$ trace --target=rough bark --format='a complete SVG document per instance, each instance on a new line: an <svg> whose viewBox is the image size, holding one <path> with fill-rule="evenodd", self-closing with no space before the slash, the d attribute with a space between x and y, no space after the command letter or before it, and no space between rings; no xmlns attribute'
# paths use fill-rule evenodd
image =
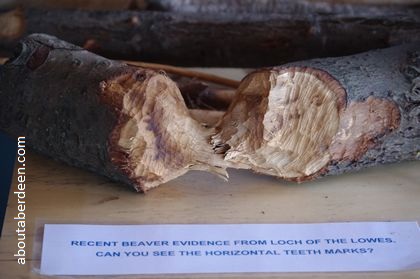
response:
<svg viewBox="0 0 420 279"><path fill-rule="evenodd" d="M312 60L288 64L281 67L261 70L250 74L243 80L227 112L216 128L218 132L213 138L214 150L224 155L225 160L241 168L250 168L256 171L296 181L308 180L321 175L333 175L377 165L419 159L420 147L420 43L373 51L351 56Z"/></svg>
<svg viewBox="0 0 420 279"><path fill-rule="evenodd" d="M344 14L363 15L378 15L386 13L392 13L401 12L406 13L408 8L413 8L418 9L420 5L419 1L392 1L386 0L381 3L370 1L358 1L350 0L336 1L332 0L328 1L288 0L237 0L233 1L219 0L148 0L148 9L174 12L225 13L233 13L272 14L276 13L295 14L308 14L312 13L335 14L339 13Z"/></svg>
<svg viewBox="0 0 420 279"><path fill-rule="evenodd" d="M224 170L212 161L211 148L207 139L209 130L205 130L200 124L191 118L177 87L165 74L145 69L133 67L101 57L51 36L35 34L23 40L20 48L12 59L0 68L0 128L13 136L26 135L28 146L42 153L69 164L87 169L133 186L137 190L147 190L185 173L190 169L202 169L224 175Z"/></svg>
<svg viewBox="0 0 420 279"><path fill-rule="evenodd" d="M0 4L0 8L15 7L19 6L28 7L55 9L53 8L103 10L144 9L166 11L214 12L251 13L279 13L304 12L324 12L350 11L354 12L363 11L373 12L379 10L388 10L416 6L420 5L418 0L260 0L256 1L250 0L237 0L233 1L219 0L59 0L3 0Z"/></svg>
<svg viewBox="0 0 420 279"><path fill-rule="evenodd" d="M25 135L29 146L58 160L99 173L144 191L170 180L192 169L204 170L226 176L225 167L242 168L295 181L303 181L324 175L334 175L375 165L420 159L420 44L412 44L345 57L310 60L259 70L250 74L242 80L229 108L214 128L210 127L220 118L221 112L213 112L206 117L206 112L197 110L190 114L175 83L162 73L132 67L103 58L51 36L36 34L25 39L15 57L0 68L0 128L13 136Z"/></svg>
<svg viewBox="0 0 420 279"><path fill-rule="evenodd" d="M9 0L4 3L4 0L0 3L0 7L32 7L50 9L77 9L100 10L124 10L128 9L132 7L141 8L145 6L145 0L57 0Z"/></svg>
<svg viewBox="0 0 420 279"><path fill-rule="evenodd" d="M134 11L114 12L59 11L26 10L21 17L14 16L14 26L25 26L17 29L16 34L9 34L10 37L0 36L0 48L3 52L12 49L19 38L27 34L41 32L56 36L97 53L111 58L149 61L187 66L222 66L249 67L278 65L283 63L315 57L340 56L393 45L420 40L420 16L409 12L402 14L385 13L380 15L327 14L319 13L281 14L182 14L159 12L138 12ZM24 23L16 22L18 18Z"/></svg>

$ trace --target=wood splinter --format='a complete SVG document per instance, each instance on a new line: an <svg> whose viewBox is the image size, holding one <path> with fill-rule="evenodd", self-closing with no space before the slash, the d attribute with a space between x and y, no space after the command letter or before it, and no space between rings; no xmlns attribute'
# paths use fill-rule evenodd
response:
<svg viewBox="0 0 420 279"><path fill-rule="evenodd" d="M191 117L178 88L164 73L130 66L103 58L78 47L48 35L34 34L22 41L20 53L0 68L0 128L13 135L26 135L29 146L42 153L72 165L85 168L131 185L138 191L145 191L181 175L192 169L205 170L226 177L224 163L218 155L214 155L207 139L213 131L205 128Z"/></svg>
<svg viewBox="0 0 420 279"><path fill-rule="evenodd" d="M321 175L338 174L380 164L420 159L420 44L412 44L345 57L337 58L318 59L288 64L284 66L255 72L244 78L228 110L216 127L217 133L212 138L212 144L216 153L224 154L224 159L238 167L295 181L305 181Z"/></svg>
<svg viewBox="0 0 420 279"><path fill-rule="evenodd" d="M419 159L420 141L420 53L418 44L407 45L345 57L311 60L253 72L242 80L228 109L214 128L207 128L193 118L203 117L202 113L188 110L177 85L165 73L129 66L123 63L106 59L48 35L34 34L22 41L20 51L0 69L0 128L14 136L25 135L29 146L58 160L87 169L133 186L137 191L146 191L181 175L192 169L209 171L227 178L226 168L242 168L295 181L303 181L327 174L337 174L379 164ZM214 112L212 118L220 118L220 112Z"/></svg>

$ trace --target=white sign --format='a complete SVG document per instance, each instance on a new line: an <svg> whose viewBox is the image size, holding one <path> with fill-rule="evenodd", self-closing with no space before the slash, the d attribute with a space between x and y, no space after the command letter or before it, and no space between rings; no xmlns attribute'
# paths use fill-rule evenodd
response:
<svg viewBox="0 0 420 279"><path fill-rule="evenodd" d="M420 231L417 222L362 222L358 223L292 224L242 224L220 225L89 225L51 224L45 225L41 265L41 273L48 275L104 275L129 274L203 273L266 272L315 272L380 271L403 270L420 268Z"/></svg>

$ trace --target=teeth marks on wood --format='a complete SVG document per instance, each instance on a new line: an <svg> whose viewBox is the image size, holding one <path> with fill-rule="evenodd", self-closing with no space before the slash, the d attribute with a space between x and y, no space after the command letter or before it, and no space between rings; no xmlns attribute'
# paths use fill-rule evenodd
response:
<svg viewBox="0 0 420 279"><path fill-rule="evenodd" d="M253 72L243 80L229 109L217 126L212 143L217 152L226 151L224 159L235 164L241 168L250 168L255 171L296 181L309 180L321 175L337 174L379 164L418 159L420 128L420 103L414 99L418 96L419 67L420 61L417 53L418 45L413 44L384 50L372 51L363 54L339 58L319 59L293 63L283 67ZM254 92L256 88L260 88L259 93L263 98L250 109L245 92ZM268 91L264 85L265 80L271 81ZM263 71L271 73L269 77L262 77ZM259 137L259 129L263 131L263 137Z"/></svg>
<svg viewBox="0 0 420 279"><path fill-rule="evenodd" d="M225 160L232 162L246 164L256 171L288 178L293 178L312 175L323 168L330 160L330 156L326 151L333 137L337 131L339 123L339 114L346 102L345 93L339 83L326 73L320 70L301 67L290 67L257 72L245 78L242 85L238 90L237 96L221 123L217 128L219 132L213 138L214 147L218 152L226 149ZM230 149L223 148L226 144Z"/></svg>
<svg viewBox="0 0 420 279"><path fill-rule="evenodd" d="M329 150L332 155L333 160L342 161L340 160L354 161L360 159L371 147L375 145L378 138L390 133L399 127L400 121L400 113L397 105L392 101L380 98L368 97L367 101L357 102L352 102L341 117L339 131L335 137Z"/></svg>
<svg viewBox="0 0 420 279"><path fill-rule="evenodd" d="M120 164L124 165L128 175L138 182L139 187L144 191L159 185L187 172L191 168L197 168L212 171L213 165L207 166L206 160L210 160L211 154L211 148L207 141L207 133L204 133L205 129L197 122L191 118L175 83L166 76L159 73L145 70L139 70L132 73L122 75L103 83L102 88L103 95L114 107L118 107L120 111L120 120L117 128L113 131L111 155Z"/></svg>
<svg viewBox="0 0 420 279"><path fill-rule="evenodd" d="M172 146L164 140L167 136L164 127L160 127L161 122L164 122L163 116L158 99L159 94L161 95L165 94L168 87L161 82L155 82L154 79L166 79L157 73L149 72L143 70L139 70L132 73L119 76L101 85L104 96L109 96L113 105L119 107L122 120L115 131L115 138L111 145L115 148L111 152L115 154L118 159L122 157L117 155L122 152L126 154L122 158L127 159L124 163L131 172L129 174L133 179L137 180L142 187L149 187L153 184L165 182L165 170L181 167L177 165L173 166L169 166L167 159L171 155L168 149Z"/></svg>
<svg viewBox="0 0 420 279"><path fill-rule="evenodd" d="M30 146L40 152L72 165L87 169L133 186L140 191L144 191L177 177L192 168L210 171L227 177L222 160L213 155L208 139L213 129L206 129L199 123L192 119L177 87L167 76L151 70L131 67L119 62L108 60L51 36L43 34L34 34L23 40L17 56L1 67L0 84L0 128L14 136L23 134L30 138Z"/></svg>
<svg viewBox="0 0 420 279"><path fill-rule="evenodd" d="M226 167L247 169L296 181L305 181L321 175L338 174L380 164L419 159L420 105L417 101L419 70L418 44L406 45L352 56L302 61L279 67L255 71L242 80L227 111L216 125L212 128L220 113L214 114L212 124L203 126L203 111L189 112L177 85L165 74L146 69L136 68L103 58L51 36L36 33L23 40L19 55L1 67L0 84L0 127L12 135L27 135L31 140L31 148L75 166L79 166L133 186L140 191L145 191L175 178L192 169L212 172L227 178Z"/></svg>

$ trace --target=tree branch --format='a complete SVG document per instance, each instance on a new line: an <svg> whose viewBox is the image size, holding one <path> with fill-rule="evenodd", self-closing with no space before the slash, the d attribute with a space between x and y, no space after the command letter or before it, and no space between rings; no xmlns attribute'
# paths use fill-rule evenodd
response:
<svg viewBox="0 0 420 279"><path fill-rule="evenodd" d="M420 40L420 16L407 8L405 12L394 13L390 12L375 14L354 14L351 10L344 13L333 13L263 14L185 14L158 12L114 11L109 12L25 10L21 16L14 15L13 20L6 21L25 28L10 28L5 23L4 30L16 30L16 33L0 37L0 51L11 53L19 38L32 33L46 33L57 36L96 53L115 59L137 60L183 66L202 66L246 67L269 66L314 57L339 56Z"/></svg>

